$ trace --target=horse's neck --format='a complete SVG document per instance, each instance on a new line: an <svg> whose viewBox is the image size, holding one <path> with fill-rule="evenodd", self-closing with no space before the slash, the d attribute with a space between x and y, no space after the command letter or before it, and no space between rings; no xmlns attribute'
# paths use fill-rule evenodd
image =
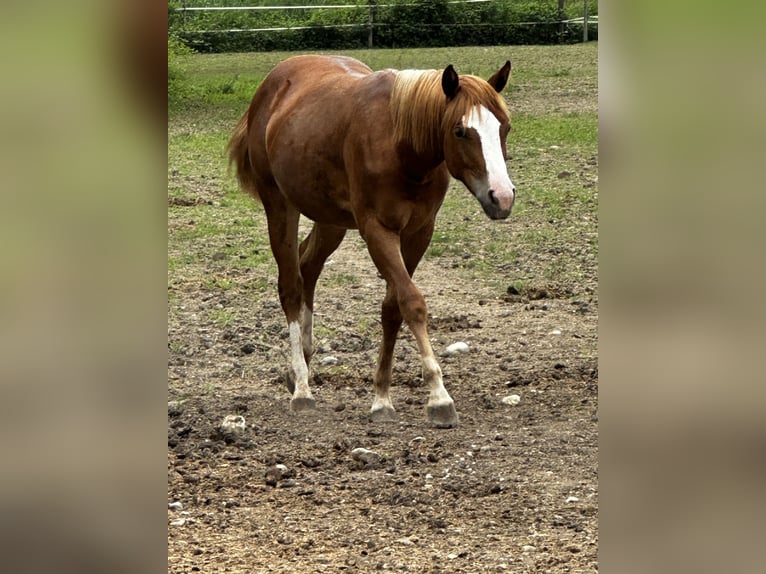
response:
<svg viewBox="0 0 766 574"><path fill-rule="evenodd" d="M398 153L401 166L404 172L408 178L414 181L423 181L429 179L435 171L443 167L444 161L444 154L442 149L416 152L408 142L400 142L398 146Z"/></svg>

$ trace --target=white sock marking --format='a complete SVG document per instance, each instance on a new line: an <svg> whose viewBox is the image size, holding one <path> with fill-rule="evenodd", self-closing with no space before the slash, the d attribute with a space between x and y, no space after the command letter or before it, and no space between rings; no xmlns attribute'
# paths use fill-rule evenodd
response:
<svg viewBox="0 0 766 574"><path fill-rule="evenodd" d="M301 328L299 322L291 322L289 325L289 332L291 352L291 365L295 378L295 388L294 397L310 397L311 395L308 385L308 369L303 354Z"/></svg>

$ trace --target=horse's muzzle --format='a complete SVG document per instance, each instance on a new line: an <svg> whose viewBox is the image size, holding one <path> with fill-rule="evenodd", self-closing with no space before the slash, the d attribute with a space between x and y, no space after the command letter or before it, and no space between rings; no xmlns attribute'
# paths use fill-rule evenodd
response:
<svg viewBox="0 0 766 574"><path fill-rule="evenodd" d="M499 196L492 188L485 195L483 194L478 197L484 211L488 217L494 220L503 219L507 218L511 213L515 197L515 188L509 193L505 193Z"/></svg>
<svg viewBox="0 0 766 574"><path fill-rule="evenodd" d="M512 209L510 208L506 209L502 209L496 205L488 202L481 202L482 207L486 215L491 219L495 220L504 219L508 217L511 213Z"/></svg>

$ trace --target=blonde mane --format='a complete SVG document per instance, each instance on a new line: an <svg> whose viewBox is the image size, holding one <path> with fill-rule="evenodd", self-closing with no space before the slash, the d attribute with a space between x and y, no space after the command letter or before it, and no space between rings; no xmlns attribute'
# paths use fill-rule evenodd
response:
<svg viewBox="0 0 766 574"><path fill-rule="evenodd" d="M418 153L425 153L442 148L444 134L461 120L475 105L484 105L495 113L504 113L508 118L508 110L503 98L483 79L470 75L460 75L460 89L454 99L448 102L441 85L442 70L404 70L397 73L391 94L390 107L394 128L394 138L397 143L407 142Z"/></svg>

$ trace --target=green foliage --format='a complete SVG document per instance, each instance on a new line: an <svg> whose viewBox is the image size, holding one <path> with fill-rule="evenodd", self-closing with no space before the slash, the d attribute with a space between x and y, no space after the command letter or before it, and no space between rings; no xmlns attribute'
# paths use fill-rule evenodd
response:
<svg viewBox="0 0 766 574"><path fill-rule="evenodd" d="M167 64L168 76L168 105L170 109L175 108L185 99L189 97L192 91L192 87L182 61L184 56L190 55L193 51L187 46L174 34L168 35L168 60Z"/></svg>
<svg viewBox="0 0 766 574"><path fill-rule="evenodd" d="M373 46L385 48L575 43L582 40L582 25L561 25L559 20L582 17L583 4L581 0L566 0L563 13L559 12L557 0L502 0L480 3L455 3L444 0L386 0L373 2ZM348 8L318 9L210 11L170 12L169 28L198 52L240 52L288 50L330 50L364 48L368 45L371 3L366 0L343 0ZM271 2L255 0L195 0L193 6L274 5L321 5L328 2L305 0ZM598 1L590 0L589 13L594 16L598 11ZM589 26L589 38L597 40L598 26ZM249 31L269 28L289 28L280 30ZM176 0L172 3L176 8L181 3ZM233 29L246 31L225 32Z"/></svg>

